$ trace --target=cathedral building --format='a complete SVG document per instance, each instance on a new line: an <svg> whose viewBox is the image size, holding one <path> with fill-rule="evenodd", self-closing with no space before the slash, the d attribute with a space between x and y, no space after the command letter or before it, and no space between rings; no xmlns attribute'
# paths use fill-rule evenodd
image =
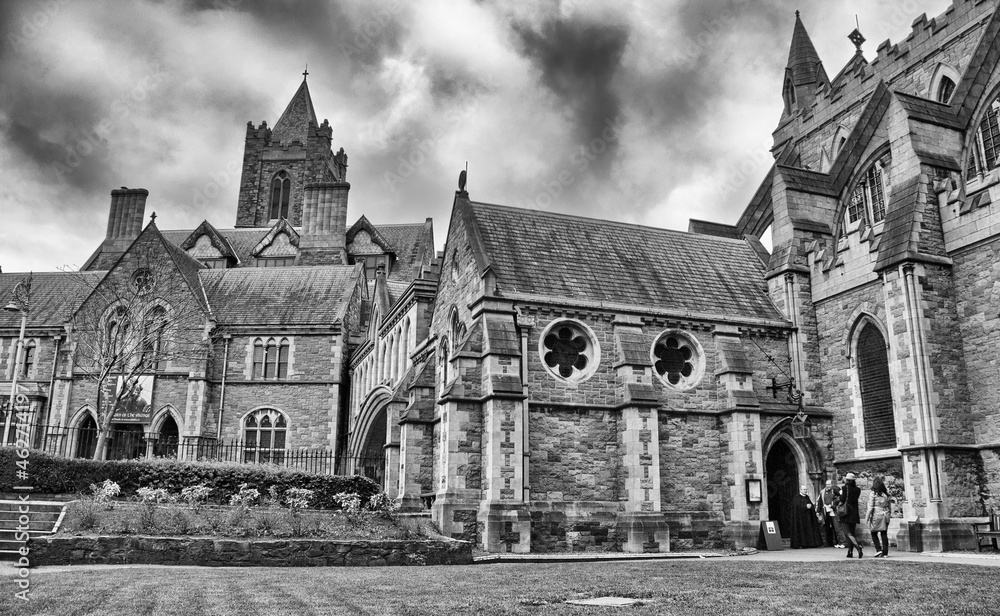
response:
<svg viewBox="0 0 1000 616"><path fill-rule="evenodd" d="M401 364L430 324L420 308L430 301L436 279L432 221L376 226L363 216L347 229L347 154L332 149L332 128L318 122L305 79L274 126L248 124L236 221L232 228L217 227L206 220L193 230L159 230L154 216L146 217L147 190L123 188L112 191L106 236L79 272L53 272L32 274L25 345L17 363L18 313L2 312L0 319L4 340L2 365L7 394L16 371L18 392L28 397L36 445L67 456L93 456L99 419L95 384L85 378L79 332L72 332L71 322L108 296L100 290L116 277L149 277L150 262L163 282L178 276L183 283L170 285L160 308L167 312L192 303L199 309L200 353L177 354L155 366L144 385L152 397L144 412L116 415L108 452L111 457L162 455L200 457L219 450L214 444L237 442L241 445L228 456L241 461L295 461L288 453L305 451L312 462L327 454L321 468L328 472L366 472L380 478L383 453L361 462L364 449L348 459L351 354L355 348L395 344L393 359ZM377 317L389 312L385 297L404 301L407 329L390 337ZM0 293L7 299L26 275L0 273ZM15 438L6 415L3 422L8 442ZM137 328L147 315L129 315Z"/></svg>
<svg viewBox="0 0 1000 616"><path fill-rule="evenodd" d="M347 155L333 150L331 126L318 123L305 80L274 127L249 125L235 226L166 231L145 220L146 190L113 190L107 235L80 273L35 273L25 351L16 362L17 315L0 316L4 388L15 374L45 441L65 456L88 453L80 435L95 422L93 388L81 380L70 318L95 299L67 282L70 275L98 285L116 275L137 277L134 254L156 255L200 307L202 358L156 366L150 410L130 420L154 454L170 433L182 457L234 438L255 444L246 462L283 461L274 451L323 450L339 460L334 472L368 472L407 510L428 512L444 533L493 551L540 552L583 550L667 551L674 547L755 546L764 520L787 530L794 495L854 472L862 486L883 475L899 505L889 533L902 548L966 549L976 545L969 524L1000 505L1000 401L995 387L1000 343L1000 217L991 204L1000 194L1000 1L957 0L939 17L918 16L906 38L865 53L862 33L850 33L856 54L835 74L823 65L797 12L794 19L770 170L735 224L693 220L685 232L510 207L472 199L460 177L441 254L435 252L431 220L407 225L374 225L364 215L347 227ZM23 274L1 274L0 293L7 298Z"/></svg>

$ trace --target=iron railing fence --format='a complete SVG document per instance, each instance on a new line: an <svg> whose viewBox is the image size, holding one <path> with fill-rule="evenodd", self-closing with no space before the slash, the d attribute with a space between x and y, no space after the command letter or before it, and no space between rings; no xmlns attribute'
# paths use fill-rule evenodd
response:
<svg viewBox="0 0 1000 616"><path fill-rule="evenodd" d="M384 458L337 455L333 450L314 448L269 448L237 440L225 442L209 438L190 438L144 432L137 423L135 428L110 430L108 434L106 459L115 460L166 458L195 461L214 461L250 464L269 464L313 473L333 475L363 475L382 485L384 477ZM13 424L8 431L7 442L0 445L16 446L19 440L28 442L31 449L66 458L93 458L96 451L98 432L93 428L70 428L41 424L19 432Z"/></svg>

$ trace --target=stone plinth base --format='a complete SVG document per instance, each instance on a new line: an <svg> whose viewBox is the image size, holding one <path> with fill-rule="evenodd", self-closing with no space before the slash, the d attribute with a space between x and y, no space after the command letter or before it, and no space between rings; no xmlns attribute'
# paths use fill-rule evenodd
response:
<svg viewBox="0 0 1000 616"><path fill-rule="evenodd" d="M723 544L727 547L735 549L749 548L756 548L760 531L760 521L731 521L726 523L722 534Z"/></svg>
<svg viewBox="0 0 1000 616"><path fill-rule="evenodd" d="M977 546L975 535L972 530L971 523L982 521L982 518L946 518L922 521L918 517L917 521L907 520L903 521L896 537L897 548L901 551L922 552L940 552L956 550L976 550Z"/></svg>
<svg viewBox="0 0 1000 616"><path fill-rule="evenodd" d="M617 521L616 532L622 540L622 551L630 553L646 553L669 552L670 548L670 540L669 527L663 514L657 513L635 512L631 513L620 513Z"/></svg>
<svg viewBox="0 0 1000 616"><path fill-rule="evenodd" d="M531 553L531 517L526 503L520 502L505 503L485 502L480 505L478 516L478 521L482 528L482 545L484 550L492 552L523 553Z"/></svg>

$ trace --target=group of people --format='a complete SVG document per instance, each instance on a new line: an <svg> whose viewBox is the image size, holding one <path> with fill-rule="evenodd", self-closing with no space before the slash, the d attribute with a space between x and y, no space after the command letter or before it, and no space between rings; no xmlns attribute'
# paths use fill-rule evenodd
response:
<svg viewBox="0 0 1000 616"><path fill-rule="evenodd" d="M847 558L853 558L855 549L860 560L864 555L862 547L856 537L856 529L861 520L859 504L861 490L856 484L856 475L848 473L842 486L837 486L829 479L816 499L815 508L808 495L808 488L803 486L793 505L793 513L789 530L792 548L818 547L824 543L829 547L847 548ZM889 548L887 532L891 514L891 499L882 478L877 476L872 483L872 491L868 501L866 519L878 559L887 557Z"/></svg>

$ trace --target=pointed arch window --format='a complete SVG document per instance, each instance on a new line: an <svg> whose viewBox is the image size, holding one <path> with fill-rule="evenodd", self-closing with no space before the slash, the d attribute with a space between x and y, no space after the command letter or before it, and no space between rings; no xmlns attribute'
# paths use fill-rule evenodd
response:
<svg viewBox="0 0 1000 616"><path fill-rule="evenodd" d="M106 323L105 330L105 347L102 356L109 358L113 363L124 362L130 352L130 320L127 308L120 306L113 310ZM116 366L118 370L124 366Z"/></svg>
<svg viewBox="0 0 1000 616"><path fill-rule="evenodd" d="M27 340L24 344L22 351L21 358L20 373L19 378L25 379L29 377L35 362L36 348L36 344L34 340Z"/></svg>
<svg viewBox="0 0 1000 616"><path fill-rule="evenodd" d="M452 352L451 345L448 338L446 337L440 342L439 353L439 359L440 371L442 382L442 386L447 385L450 381L450 367L449 360Z"/></svg>
<svg viewBox="0 0 1000 616"><path fill-rule="evenodd" d="M244 463L283 463L286 445L287 425L285 415L273 408L266 408L257 410L247 415L244 421Z"/></svg>
<svg viewBox="0 0 1000 616"><path fill-rule="evenodd" d="M970 144L966 174L967 180L975 179L979 174L984 174L1000 165L1000 120L997 119L1000 112L1000 97L990 104Z"/></svg>
<svg viewBox="0 0 1000 616"><path fill-rule="evenodd" d="M458 345L464 340L467 330L465 325L461 322L457 308L453 308L452 312L450 334L453 345Z"/></svg>
<svg viewBox="0 0 1000 616"><path fill-rule="evenodd" d="M288 219L288 215L290 195L290 178L287 172L281 170L273 179L271 185L270 220L275 220L282 218Z"/></svg>
<svg viewBox="0 0 1000 616"><path fill-rule="evenodd" d="M857 339L857 369L862 405L865 449L870 450L896 448L895 422L886 342L878 327L869 322L862 327Z"/></svg>
<svg viewBox="0 0 1000 616"><path fill-rule="evenodd" d="M862 222L869 226L879 224L886 218L886 194L885 185L887 184L890 161L889 155L887 154L870 166L861 176L848 198L845 216L843 220L846 233L861 227Z"/></svg>
<svg viewBox="0 0 1000 616"><path fill-rule="evenodd" d="M257 338L253 343L252 374L252 379L287 379L290 348L290 342L288 338L277 339L273 338Z"/></svg>
<svg viewBox="0 0 1000 616"><path fill-rule="evenodd" d="M948 103L955 90L956 86L955 82L950 78L946 76L942 76L935 94L937 102Z"/></svg>
<svg viewBox="0 0 1000 616"><path fill-rule="evenodd" d="M142 344L142 360L152 371L160 368L160 360L163 349L164 332L167 324L167 316L166 309L161 306L157 306L148 311L144 324Z"/></svg>

